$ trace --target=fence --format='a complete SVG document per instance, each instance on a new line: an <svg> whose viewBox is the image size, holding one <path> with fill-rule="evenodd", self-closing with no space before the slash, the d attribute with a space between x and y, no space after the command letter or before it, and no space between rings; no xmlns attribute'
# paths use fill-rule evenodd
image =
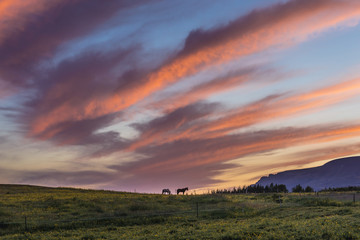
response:
<svg viewBox="0 0 360 240"><path fill-rule="evenodd" d="M334 192L330 193L316 193L317 197L323 198L327 198L339 201L351 201L355 203L356 201L360 201L360 193L341 193Z"/></svg>
<svg viewBox="0 0 360 240"><path fill-rule="evenodd" d="M74 228L80 226L84 226L92 224L105 224L112 223L125 226L125 225L140 224L150 222L156 223L163 221L168 217L177 216L183 216L188 218L221 217L225 217L233 211L241 213L240 215L246 217L253 209L271 207L277 206L282 207L291 207L293 203L291 199L296 198L330 199L338 201L350 203L360 202L360 193L321 193L281 194L276 194L272 193L264 194L216 194L209 198L209 201L185 202L178 210L174 209L167 209L165 205L163 209L147 210L139 209L131 211L126 215L114 212L101 214L96 216L78 217L71 219L61 219L51 218L44 220L40 220L37 215L31 216L24 216L22 218L12 219L10 216L8 219L0 218L0 235L21 231L29 231L45 229L64 228ZM229 195L239 195L248 196L248 201L253 205L247 205L247 202L231 202L224 196ZM358 206L356 203L354 206Z"/></svg>
<svg viewBox="0 0 360 240"><path fill-rule="evenodd" d="M0 236L12 233L43 230L50 230L58 228L65 229L70 229L92 225L102 225L113 224L121 226L136 225L151 223L159 223L166 220L168 217L177 216L183 216L192 219L202 217L209 213L220 211L224 211L228 210L224 207L220 208L213 205L215 204L207 204L196 202L195 204L189 205L189 208L181 211L136 211L127 216L116 216L116 214L106 215L96 217L92 217L71 219L62 219L40 220L35 216L23 216L23 219L17 219L13 220L9 219L5 221L0 220Z"/></svg>

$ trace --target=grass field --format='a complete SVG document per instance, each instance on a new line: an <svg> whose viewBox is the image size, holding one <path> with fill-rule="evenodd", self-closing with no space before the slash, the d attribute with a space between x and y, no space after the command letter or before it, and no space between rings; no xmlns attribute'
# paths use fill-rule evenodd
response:
<svg viewBox="0 0 360 240"><path fill-rule="evenodd" d="M129 193L61 188L50 188L30 186L8 185L0 185L0 239L177 239L360 239L360 203L352 203L352 198L328 198L323 195L317 196L313 194L254 194L222 195L184 195L186 196Z"/></svg>

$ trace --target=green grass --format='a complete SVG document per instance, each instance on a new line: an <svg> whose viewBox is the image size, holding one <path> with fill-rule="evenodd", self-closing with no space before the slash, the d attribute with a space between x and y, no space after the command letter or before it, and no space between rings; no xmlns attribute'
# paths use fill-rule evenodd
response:
<svg viewBox="0 0 360 240"><path fill-rule="evenodd" d="M360 204L317 196L313 194L250 194L228 195L172 195L142 194L106 191L100 191L63 188L50 188L30 186L10 185L0 185L0 239L360 239ZM196 209L197 203L199 207L199 214L198 218ZM27 221L27 229L25 229L25 216Z"/></svg>

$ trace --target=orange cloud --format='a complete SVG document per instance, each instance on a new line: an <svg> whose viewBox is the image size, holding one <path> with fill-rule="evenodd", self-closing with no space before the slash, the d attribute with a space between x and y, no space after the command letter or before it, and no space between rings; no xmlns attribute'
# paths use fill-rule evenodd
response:
<svg viewBox="0 0 360 240"><path fill-rule="evenodd" d="M327 160L334 159L346 156L358 155L360 152L360 144L348 144L350 145L345 145L339 146L337 145L329 147L317 149L316 150L304 151L293 154L288 156L290 160L291 159L296 159L295 161L300 163L303 165L315 162ZM285 167L288 163L282 163Z"/></svg>
<svg viewBox="0 0 360 240"><path fill-rule="evenodd" d="M156 154L146 161L137 163L133 170L137 174L144 172L161 170L162 171L178 171L194 167L205 166L221 162L223 163L230 160L254 154L285 148L292 146L315 143L323 143L360 136L360 125L354 125L342 126L331 125L327 126L315 126L307 128L286 128L282 129L257 132L248 132L241 134L231 135L209 139L187 140L166 144L158 147L149 147L154 153L161 149L161 154Z"/></svg>
<svg viewBox="0 0 360 240"><path fill-rule="evenodd" d="M0 3L0 46L4 39L10 34L15 31L21 31L25 26L28 22L30 15L36 15L55 5L60 3L62 1L56 0L52 1L42 0L25 0L27 1L19 0L2 0Z"/></svg>
<svg viewBox="0 0 360 240"><path fill-rule="evenodd" d="M147 105L147 107L158 109L164 109L165 112L168 112L195 102L205 99L210 96L214 94L220 93L241 85L249 81L256 81L256 77L260 77L260 75L266 73L268 77L270 71L265 71L261 72L257 70L258 66L255 67L242 68L233 72L228 73L223 76L219 76L206 82L196 85L190 89L186 91L178 93L174 92L160 100L154 103Z"/></svg>
<svg viewBox="0 0 360 240"><path fill-rule="evenodd" d="M176 122L169 117L173 112L168 113L163 116L158 119L166 118L170 121L166 124L171 126L171 128L164 129L158 126L154 125L149 129L145 131L141 131L141 135L129 146L127 150L132 151L152 144L159 145L176 141L183 139L200 139L215 138L224 136L235 130L244 128L255 124L264 122L275 119L290 117L319 110L333 105L356 96L360 89L360 79L356 78L329 86L314 90L307 93L301 93L288 96L284 95L274 95L227 112L214 112L209 112L205 115L207 119L197 119L197 123L189 121L189 117L183 118L189 114L194 115L199 113L195 111L188 112L182 112L183 115L177 115ZM226 116L220 118L210 119L216 117L221 114ZM179 119L184 119L183 123L179 124Z"/></svg>
<svg viewBox="0 0 360 240"><path fill-rule="evenodd" d="M113 95L109 97L100 98L86 102L76 109L72 109L72 103L66 103L58 108L44 113L36 118L32 124L31 135L37 135L59 122L78 119L94 118L103 115L123 110L135 104L146 97L181 79L194 74L211 66L220 64L273 47L287 47L297 42L305 40L314 34L344 23L360 14L360 4L355 1L303 1L296 0L281 4L278 4L268 8L255 11L230 23L225 26L207 31L196 31L189 35L184 48L177 56L141 80L139 84L133 87L120 89Z"/></svg>
<svg viewBox="0 0 360 240"><path fill-rule="evenodd" d="M260 101L248 105L235 110L234 113L203 125L202 128L201 133L214 133L225 134L233 130L251 125L273 119L291 116L309 111L313 111L330 106L348 99L357 95L360 89L360 78L356 78L340 83L302 94L298 94L286 97L279 95L271 96Z"/></svg>

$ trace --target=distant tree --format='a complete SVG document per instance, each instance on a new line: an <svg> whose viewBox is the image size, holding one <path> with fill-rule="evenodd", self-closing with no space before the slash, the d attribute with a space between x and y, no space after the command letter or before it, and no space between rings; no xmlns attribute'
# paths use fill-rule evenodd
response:
<svg viewBox="0 0 360 240"><path fill-rule="evenodd" d="M305 188L305 192L314 192L314 189L312 187L308 186Z"/></svg>
<svg viewBox="0 0 360 240"><path fill-rule="evenodd" d="M278 185L278 192L282 192L287 193L288 191L288 190L285 184L282 184Z"/></svg>
<svg viewBox="0 0 360 240"><path fill-rule="evenodd" d="M292 187L292 192L296 192L301 193L299 192L304 192L304 191L303 187L299 184L297 185L293 188Z"/></svg>
<svg viewBox="0 0 360 240"><path fill-rule="evenodd" d="M212 190L211 193L214 194L229 194L248 193L287 193L288 191L285 184L271 184L266 186L265 187L260 185L252 185L240 187L240 185L238 188L234 187L231 189L220 189Z"/></svg>

